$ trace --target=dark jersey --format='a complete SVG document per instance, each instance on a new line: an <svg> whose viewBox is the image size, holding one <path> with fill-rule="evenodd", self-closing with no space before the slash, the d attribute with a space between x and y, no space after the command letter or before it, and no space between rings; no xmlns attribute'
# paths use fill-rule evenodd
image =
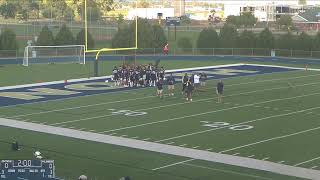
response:
<svg viewBox="0 0 320 180"><path fill-rule="evenodd" d="M194 87L193 86L191 82L189 82L191 81L187 82L187 90L188 92L192 92Z"/></svg>
<svg viewBox="0 0 320 180"><path fill-rule="evenodd" d="M183 79L183 83L187 83L189 79L189 77L188 76L184 76Z"/></svg>
<svg viewBox="0 0 320 180"><path fill-rule="evenodd" d="M221 82L220 81L217 85L217 89L218 93L222 93L224 89L224 84Z"/></svg>
<svg viewBox="0 0 320 180"><path fill-rule="evenodd" d="M158 81L156 85L157 85L158 90L162 90L163 89L163 85L162 81Z"/></svg>
<svg viewBox="0 0 320 180"><path fill-rule="evenodd" d="M169 76L167 79L168 86L169 85L174 85L175 79L173 76Z"/></svg>
<svg viewBox="0 0 320 180"><path fill-rule="evenodd" d="M205 73L201 73L200 76L200 81L203 82L207 80L207 75Z"/></svg>

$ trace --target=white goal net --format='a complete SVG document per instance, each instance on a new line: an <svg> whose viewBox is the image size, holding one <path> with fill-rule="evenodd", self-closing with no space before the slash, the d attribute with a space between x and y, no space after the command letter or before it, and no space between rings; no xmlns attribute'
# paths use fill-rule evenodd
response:
<svg viewBox="0 0 320 180"><path fill-rule="evenodd" d="M66 63L70 63L85 64L85 46L83 45L67 45L65 46L29 46L25 47L23 62L24 67L25 66L29 66L31 64L44 63L51 64Z"/></svg>

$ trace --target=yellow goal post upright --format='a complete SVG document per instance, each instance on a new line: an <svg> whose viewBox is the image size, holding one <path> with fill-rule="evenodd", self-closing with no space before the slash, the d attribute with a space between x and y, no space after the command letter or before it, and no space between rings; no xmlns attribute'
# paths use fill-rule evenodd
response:
<svg viewBox="0 0 320 180"><path fill-rule="evenodd" d="M84 13L85 19L84 17L85 25L85 54L88 53L96 53L95 60L95 76L97 76L97 69L99 57L102 52L122 51L133 50L137 50L138 48L138 17L136 14L135 19L135 45L134 47L116 48L110 48L92 49L88 49L88 22L87 1L89 0L84 0ZM137 9L137 3L138 5L137 0L136 1L136 11Z"/></svg>

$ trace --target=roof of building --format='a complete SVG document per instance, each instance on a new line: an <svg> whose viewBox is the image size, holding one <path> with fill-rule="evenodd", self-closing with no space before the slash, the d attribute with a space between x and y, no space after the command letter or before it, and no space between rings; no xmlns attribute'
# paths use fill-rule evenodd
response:
<svg viewBox="0 0 320 180"><path fill-rule="evenodd" d="M302 20L304 20L306 22L319 22L320 20L320 7L312 7L314 8L306 9L305 12L299 13L298 16L300 16Z"/></svg>

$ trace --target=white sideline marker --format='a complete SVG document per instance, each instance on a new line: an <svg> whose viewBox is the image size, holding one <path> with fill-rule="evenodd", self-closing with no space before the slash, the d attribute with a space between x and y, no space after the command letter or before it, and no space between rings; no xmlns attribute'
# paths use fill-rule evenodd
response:
<svg viewBox="0 0 320 180"><path fill-rule="evenodd" d="M248 156L248 158L251 158L255 156L256 155L252 155Z"/></svg>
<svg viewBox="0 0 320 180"><path fill-rule="evenodd" d="M283 163L286 161L279 161L278 163L282 164Z"/></svg>
<svg viewBox="0 0 320 180"><path fill-rule="evenodd" d="M108 134L111 136L118 134L116 133L110 133L112 134Z"/></svg>
<svg viewBox="0 0 320 180"><path fill-rule="evenodd" d="M143 139L143 141L146 141L152 139L150 138L147 138Z"/></svg>
<svg viewBox="0 0 320 180"><path fill-rule="evenodd" d="M127 137L127 135L122 135L119 137Z"/></svg>
<svg viewBox="0 0 320 180"><path fill-rule="evenodd" d="M183 145L178 145L181 147L187 146L187 144L181 144Z"/></svg>
<svg viewBox="0 0 320 180"><path fill-rule="evenodd" d="M239 153L233 153L235 154L231 154L235 156L241 154Z"/></svg>
<svg viewBox="0 0 320 180"><path fill-rule="evenodd" d="M209 148L207 149L206 150L206 151L210 151L214 148Z"/></svg>
<svg viewBox="0 0 320 180"><path fill-rule="evenodd" d="M315 166L311 167L311 169L314 169L318 167L319 166Z"/></svg>
<svg viewBox="0 0 320 180"><path fill-rule="evenodd" d="M193 149L196 149L200 147L201 146L194 146Z"/></svg>
<svg viewBox="0 0 320 180"><path fill-rule="evenodd" d="M261 159L265 161L266 160L270 159L270 157L264 157L266 158Z"/></svg>
<svg viewBox="0 0 320 180"><path fill-rule="evenodd" d="M87 128L81 128L78 130L82 131L86 129Z"/></svg>
<svg viewBox="0 0 320 180"><path fill-rule="evenodd" d="M170 145L176 143L174 142L171 142L167 143L167 145Z"/></svg>
<svg viewBox="0 0 320 180"><path fill-rule="evenodd" d="M138 139L140 137L136 136L134 137L131 138L133 139Z"/></svg>

